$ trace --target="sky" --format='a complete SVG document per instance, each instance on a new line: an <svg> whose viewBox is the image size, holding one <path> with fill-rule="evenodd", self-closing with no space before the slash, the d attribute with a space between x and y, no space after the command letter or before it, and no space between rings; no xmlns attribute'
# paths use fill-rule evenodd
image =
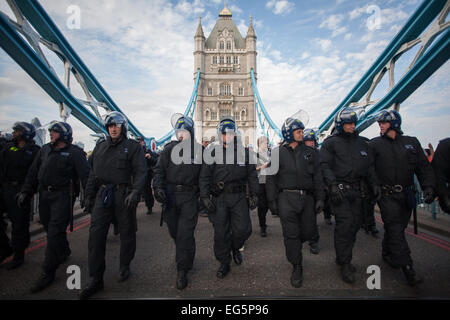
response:
<svg viewBox="0 0 450 320"><path fill-rule="evenodd" d="M312 1L230 0L227 5L240 32L245 38L251 14L257 38L257 54L258 87L262 100L272 119L280 128L284 119L303 108L309 115L308 127L317 127L340 103L420 5L421 0L318 0ZM200 16L206 38L211 31L224 4L222 0L95 0L40 0L41 4L85 64L114 101L145 136L160 138L171 129L170 116L176 112L184 112L190 98L194 84L194 36ZM439 140L450 136L450 66L448 61L438 70L401 105L400 109L403 120L403 131L408 135L417 136L424 148L431 142L435 149ZM58 106L4 51L0 49L0 130L8 132L15 121L29 121L37 116L43 124L60 118ZM86 152L93 148L95 141L90 130L73 116L68 119L74 130L74 141L84 142ZM400 78L417 51L417 46L397 60L395 78ZM47 59L63 80L63 66L58 57L44 47ZM371 99L380 99L387 91L387 77L384 77ZM86 99L73 77L70 88L77 98ZM379 127L375 124L362 133L371 139L379 134ZM0 10L15 19L5 0L0 0ZM74 12L79 12L79 20L74 20Z"/></svg>

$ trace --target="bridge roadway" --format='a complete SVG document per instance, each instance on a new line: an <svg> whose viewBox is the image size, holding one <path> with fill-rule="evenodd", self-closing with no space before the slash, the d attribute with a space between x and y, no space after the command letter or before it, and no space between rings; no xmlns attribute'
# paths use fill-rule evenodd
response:
<svg viewBox="0 0 450 320"><path fill-rule="evenodd" d="M213 228L207 217L199 217L196 232L197 251L193 269L189 275L190 284L181 292L175 288L176 266L174 261L175 247L168 233L167 226L159 227L160 206L156 204L153 215L145 215L146 209L142 201L138 208L137 220L138 224L136 256L131 265L132 274L127 282L117 283L118 271L119 237L113 235L112 227L108 236L105 279L105 290L93 297L99 299L181 298L202 299L230 297L245 298L317 298L321 299L346 298L417 298L421 299L438 298L450 299L450 238L421 229L417 237L409 227L407 231L407 238L410 245L417 272L426 280L417 288L408 287L401 271L390 268L381 258L381 239L376 239L362 230L358 233L353 262L357 270L357 281L353 286L342 282L338 266L334 263L333 226L325 225L322 214L318 218L321 251L319 255L310 254L308 244L303 246L304 264L304 285L298 289L291 287L289 279L292 266L286 261L280 220L268 213L268 238L260 237L256 210L251 213L253 233L247 242L243 253L244 261L241 266L232 265L231 271L223 281L215 276L218 265L213 253ZM66 270L69 265L78 265L81 270L82 289L88 283L87 248L90 216L80 214L82 210L76 209L78 216L75 222L74 232L68 234L72 255L58 270L54 284L38 294L29 294L30 285L39 277L45 248L45 233L34 234L26 256L26 263L20 268L9 272L5 267L6 260L0 267L0 299L78 299L79 289L68 290L66 286L67 275ZM368 290L366 283L369 274L365 272L369 265L379 265L381 272L381 289ZM377 226L383 234L381 220L377 214ZM38 224L34 223L33 228L38 228Z"/></svg>

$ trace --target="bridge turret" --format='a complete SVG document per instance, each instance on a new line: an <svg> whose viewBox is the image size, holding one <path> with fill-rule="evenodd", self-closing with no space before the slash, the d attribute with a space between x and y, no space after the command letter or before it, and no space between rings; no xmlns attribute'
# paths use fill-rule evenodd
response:
<svg viewBox="0 0 450 320"><path fill-rule="evenodd" d="M194 38L195 42L194 59L194 72L195 74L199 68L202 72L204 72L205 62L205 41L206 39L203 32L201 21L201 17L199 17L199 21L197 29Z"/></svg>
<svg viewBox="0 0 450 320"><path fill-rule="evenodd" d="M252 67L256 76L257 71L256 68L256 58L257 54L256 49L256 39L257 39L255 31L253 27L252 19L252 15L250 15L249 22L249 26L247 34L245 40L246 44L247 58L247 71L249 74Z"/></svg>

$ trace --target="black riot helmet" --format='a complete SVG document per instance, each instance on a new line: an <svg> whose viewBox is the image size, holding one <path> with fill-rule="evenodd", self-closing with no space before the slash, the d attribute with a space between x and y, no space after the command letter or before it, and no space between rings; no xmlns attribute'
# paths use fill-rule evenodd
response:
<svg viewBox="0 0 450 320"><path fill-rule="evenodd" d="M123 130L121 132L125 137L127 136L128 126L128 122L125 116L121 113L117 111L113 111L106 116L105 121L105 125L107 132L110 125L115 125Z"/></svg>

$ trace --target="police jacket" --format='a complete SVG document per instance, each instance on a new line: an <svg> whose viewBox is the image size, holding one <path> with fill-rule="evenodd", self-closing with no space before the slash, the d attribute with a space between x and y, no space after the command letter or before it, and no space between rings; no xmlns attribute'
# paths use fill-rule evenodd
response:
<svg viewBox="0 0 450 320"><path fill-rule="evenodd" d="M26 179L21 191L27 193L34 193L38 188L43 189L53 188L55 190L63 189L69 187L71 181L79 180L84 188L86 184L89 172L89 166L85 155L82 149L71 144L67 144L64 148L56 149L53 144L49 143L41 147L35 158L27 174Z"/></svg>
<svg viewBox="0 0 450 320"><path fill-rule="evenodd" d="M147 171L144 154L141 146L137 141L122 137L116 141L112 141L110 137L100 142L96 145L90 158L91 164L91 169L86 189L86 197L93 199L99 186L104 184L123 185L129 185L133 191L142 192L145 184Z"/></svg>
<svg viewBox="0 0 450 320"><path fill-rule="evenodd" d="M29 141L31 142L27 142L23 148L19 148L15 142L8 142L0 152L0 182L6 183L7 182L15 182L21 185L24 183L27 173L34 160L40 149L40 147L36 145L34 141Z"/></svg>
<svg viewBox="0 0 450 320"><path fill-rule="evenodd" d="M152 177L153 175L153 171L154 167L156 164L158 159L158 155L154 152L150 150L147 146L143 146L142 149L143 147L144 157L145 155L146 154L150 154L150 158L145 158L147 166L147 173L149 177Z"/></svg>
<svg viewBox="0 0 450 320"><path fill-rule="evenodd" d="M440 141L436 149L432 162L432 166L433 166L437 182L437 186L439 194L442 195L445 191L447 189L446 184L450 184L450 138L447 138Z"/></svg>
<svg viewBox="0 0 450 320"><path fill-rule="evenodd" d="M259 186L256 169L256 157L250 162L250 153L248 148L244 147L240 141L235 138L235 140L233 152L228 152L228 160L227 157L227 148L223 144L218 142L208 145L204 152L204 159L201 170L200 177L200 197L207 197L211 194L211 189L221 181L226 185L248 185L248 191L250 195L257 195ZM210 154L214 160L209 164L205 158Z"/></svg>
<svg viewBox="0 0 450 320"><path fill-rule="evenodd" d="M272 166L278 154L279 168L276 174L267 176L266 185L266 190L268 201L274 201L278 197L278 193L283 189L288 189L305 190L310 192L316 200L324 200L325 196L322 175L319 164L319 157L316 150L307 146L303 143L299 143L294 150L285 142L279 147L274 149L272 153Z"/></svg>
<svg viewBox="0 0 450 320"><path fill-rule="evenodd" d="M366 180L369 184L374 185L379 184L375 172L373 155L366 140L360 136L357 132L350 134L343 132L331 136L325 139L320 150L320 164L325 182L327 186L338 183L343 183L354 184L358 183L362 180Z"/></svg>
<svg viewBox="0 0 450 320"><path fill-rule="evenodd" d="M159 155L156 166L154 168L153 187L165 189L168 183L169 184L191 186L198 186L201 166L201 161L203 146L194 141L193 140L183 142L177 141L172 141L164 147L164 149ZM184 152L188 152L190 148L190 154L184 154ZM194 154L196 150L199 154ZM174 159L177 163L177 164L173 162Z"/></svg>
<svg viewBox="0 0 450 320"><path fill-rule="evenodd" d="M400 185L405 187L414 185L414 173L416 174L422 187L435 187L435 179L433 170L423 151L419 141L414 137L397 134L394 140L385 135L374 138L370 141L369 145L373 152L375 163L375 167L378 178L381 185Z"/></svg>

